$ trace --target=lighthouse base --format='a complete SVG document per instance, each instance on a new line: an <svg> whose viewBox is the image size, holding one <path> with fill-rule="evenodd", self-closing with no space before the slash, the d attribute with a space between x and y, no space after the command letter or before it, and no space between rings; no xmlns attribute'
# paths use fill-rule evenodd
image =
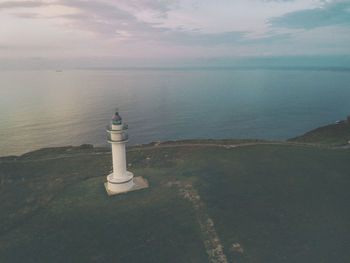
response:
<svg viewBox="0 0 350 263"><path fill-rule="evenodd" d="M107 181L104 185L107 193L110 196L129 192L144 189L149 187L148 180L140 176L137 177L134 177L131 181L121 184L113 184Z"/></svg>

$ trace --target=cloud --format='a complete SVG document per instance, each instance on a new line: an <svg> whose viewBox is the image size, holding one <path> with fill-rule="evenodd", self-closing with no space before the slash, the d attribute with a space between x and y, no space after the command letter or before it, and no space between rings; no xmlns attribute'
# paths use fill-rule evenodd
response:
<svg viewBox="0 0 350 263"><path fill-rule="evenodd" d="M194 31L190 32L181 30L171 30L163 33L159 41L168 42L176 45L193 46L205 46L228 45L234 45L238 42L243 39L246 32L235 32L237 31L219 33L207 34L202 33Z"/></svg>
<svg viewBox="0 0 350 263"><path fill-rule="evenodd" d="M61 0L57 2L58 4L66 7L75 8L78 12L74 14L64 15L59 16L69 21L68 23L70 27L74 27L79 29L93 32L110 37L114 37L118 36L117 31L120 30L130 30L138 24L136 19L133 15L128 12L110 4L96 1L81 1Z"/></svg>
<svg viewBox="0 0 350 263"><path fill-rule="evenodd" d="M148 10L152 12L158 17L166 18L169 11L180 8L180 0L122 0L122 1L125 5L129 6L135 10L141 11L144 10Z"/></svg>
<svg viewBox="0 0 350 263"><path fill-rule="evenodd" d="M202 33L198 30L187 30L181 27L175 28L168 28L156 23L141 21L133 14L129 11L113 4L114 2L69 0L58 0L54 2L45 3L45 5L57 5L76 9L77 13L71 14L57 15L50 18L63 18L67 21L68 26L81 30L93 32L108 38L114 38L122 40L159 42L166 43L170 43L174 45L205 46L226 45L231 45L243 38L246 32L233 32L214 33L210 34L206 33ZM129 0L128 4L139 9L145 8L153 10L164 15L172 8L177 8L169 1L153 1L155 0L141 1ZM13 15L19 18L34 19L44 17L32 13L15 13ZM17 7L38 7L25 2L17 2ZM42 1L40 5L44 5Z"/></svg>
<svg viewBox="0 0 350 263"><path fill-rule="evenodd" d="M12 15L18 18L29 19L36 19L41 17L37 14L33 13L15 13Z"/></svg>
<svg viewBox="0 0 350 263"><path fill-rule="evenodd" d="M304 10L288 13L280 17L276 17L269 20L269 22L272 26L288 28L296 29L300 28L305 29L311 29L321 27L339 25L350 25L350 1L333 1L331 2L325 2L323 6L319 8Z"/></svg>
<svg viewBox="0 0 350 263"><path fill-rule="evenodd" d="M260 0L263 2L294 2L297 0ZM324 0L319 0L322 1Z"/></svg>
<svg viewBox="0 0 350 263"><path fill-rule="evenodd" d="M208 0L78 0L0 1L0 12L3 17L0 33L3 37L1 41L0 56L12 57L29 56L47 57L110 56L149 57L206 56L216 54L220 56L262 54L302 54L312 52L349 52L349 48L344 46L348 39L339 28L348 29L339 25L349 25L350 0L328 0L223 0L218 3ZM26 30L22 29L26 22Z"/></svg>
<svg viewBox="0 0 350 263"><path fill-rule="evenodd" d="M118 0L118 2L109 0L101 1L91 0L87 1L81 0L54 0L50 1L46 0L41 1L40 0L36 1L7 1L0 3L0 9L31 8L35 8L44 6L48 6L57 5L74 7L84 9L90 9L91 12L93 7L97 13L102 11L108 13L110 12L109 8L114 9L119 5L125 7L127 11L141 11L147 10L152 12L158 16L165 18L168 12L177 8L179 8L179 0Z"/></svg>
<svg viewBox="0 0 350 263"><path fill-rule="evenodd" d="M0 9L18 8L23 7L30 9L30 12L21 12L10 14L18 18L30 19L47 18L63 19L64 25L73 30L76 29L91 32L109 39L114 39L136 41L167 42L176 45L202 45L204 46L227 45L231 46L240 41L249 39L249 31L242 29L233 30L228 27L220 32L206 32L199 27L195 30L186 28L186 24L182 25L176 21L176 26L169 25L167 18L169 12L179 9L185 2L180 0L120 0L116 1L108 0L91 0L87 1L79 0L46 0L44 1L18 1L14 2L6 1L0 5ZM60 6L76 11L68 14L54 14L36 10L40 7L49 7ZM263 41L269 39L273 40L273 37L262 34L259 38ZM288 2L294 0L262 0L265 2ZM158 20L147 19L148 16L155 16L162 19ZM189 1L193 4L196 1Z"/></svg>
<svg viewBox="0 0 350 263"><path fill-rule="evenodd" d="M21 8L30 8L39 7L47 4L41 1L6 1L1 3L0 4L0 10L3 9Z"/></svg>
<svg viewBox="0 0 350 263"><path fill-rule="evenodd" d="M134 39L142 35L146 35L151 32L158 32L165 31L156 23L152 23L139 20L130 10L146 8L153 11L159 15L165 16L170 9L170 1L142 0L138 2L134 0L127 1L121 0L116 5L114 1L100 1L92 0L88 1L76 0L58 0L49 2L37 1L31 1L5 2L0 4L0 9L30 8L31 12L11 13L11 15L18 18L33 19L43 18L46 19L65 19L67 27L85 31L89 31L105 37L113 38L121 35L117 32L128 31L130 36L133 36ZM65 14L51 14L40 12L35 8L44 7L49 7L51 6L59 6L74 9L75 13Z"/></svg>

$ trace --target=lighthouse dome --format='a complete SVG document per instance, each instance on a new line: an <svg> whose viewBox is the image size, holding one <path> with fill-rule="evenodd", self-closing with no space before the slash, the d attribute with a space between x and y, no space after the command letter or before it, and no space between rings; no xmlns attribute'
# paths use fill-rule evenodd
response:
<svg viewBox="0 0 350 263"><path fill-rule="evenodd" d="M122 119L119 114L117 110L115 113L115 114L112 119L112 124L114 125L118 125L122 124Z"/></svg>

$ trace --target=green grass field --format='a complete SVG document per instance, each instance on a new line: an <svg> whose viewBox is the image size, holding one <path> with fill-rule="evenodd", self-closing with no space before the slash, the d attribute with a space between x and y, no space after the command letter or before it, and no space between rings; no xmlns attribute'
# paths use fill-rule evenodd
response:
<svg viewBox="0 0 350 263"><path fill-rule="evenodd" d="M103 184L105 177L111 170L111 156L106 149L95 149L87 146L75 148L61 148L37 151L18 158L0 158L0 262L140 262L209 262L203 238L203 230L199 224L202 214L198 214L189 200L180 195L178 185L169 186L169 182L179 182L192 185L199 195L206 214L212 219L228 262L270 263L275 262L318 262L350 262L350 224L350 150L313 146L283 145L254 145L234 148L194 146L192 140L189 146L133 150L127 154L129 169L137 176L143 176L149 180L150 188L111 197L107 196ZM48 156L59 159L42 159ZM239 244L240 250L235 249L235 244Z"/></svg>

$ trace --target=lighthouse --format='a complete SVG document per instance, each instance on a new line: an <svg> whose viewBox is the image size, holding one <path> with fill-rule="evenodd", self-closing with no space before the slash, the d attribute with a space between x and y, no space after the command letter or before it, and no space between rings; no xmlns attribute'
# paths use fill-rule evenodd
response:
<svg viewBox="0 0 350 263"><path fill-rule="evenodd" d="M140 176L134 178L134 174L126 170L126 148L125 146L128 141L128 125L122 122L122 118L121 118L117 109L110 123L107 127L108 137L108 141L111 145L112 149L112 154L113 168L112 173L107 176L107 182L105 183L105 187L108 195L113 195L141 189L148 188L148 181Z"/></svg>
<svg viewBox="0 0 350 263"><path fill-rule="evenodd" d="M107 190L113 193L117 193L126 192L133 188L134 184L133 179L134 175L130 172L126 170L126 160L125 145L128 140L128 125L122 122L122 120L117 109L110 123L107 127L107 132L109 133L108 140L112 147L112 151L113 169L112 173L107 176Z"/></svg>

